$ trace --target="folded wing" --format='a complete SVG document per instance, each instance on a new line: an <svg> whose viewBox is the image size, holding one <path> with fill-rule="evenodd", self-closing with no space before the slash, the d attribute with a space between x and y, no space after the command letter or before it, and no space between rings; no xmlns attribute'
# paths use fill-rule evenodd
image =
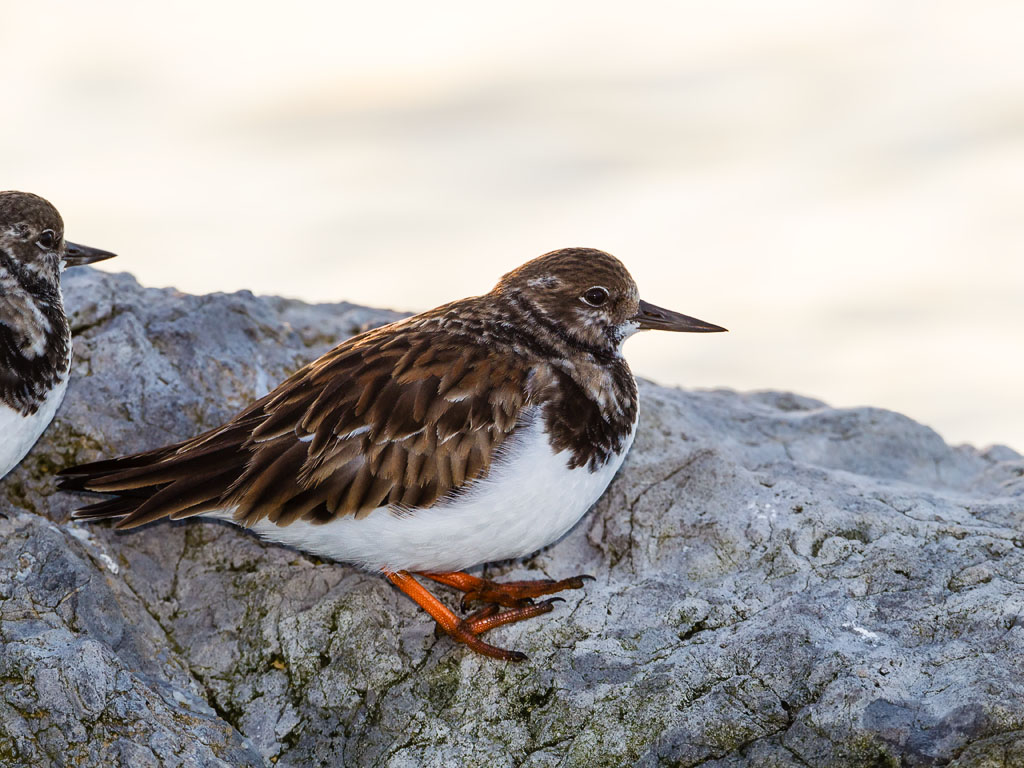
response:
<svg viewBox="0 0 1024 768"><path fill-rule="evenodd" d="M78 518L122 517L117 527L132 527L165 517L176 519L215 511L230 512L237 523L248 526L265 519L283 526L298 519L321 523L346 515L361 517L379 507L424 508L461 491L488 472L498 447L514 431L526 402L527 365L509 355L496 356L466 339L440 339L436 333L396 324L352 338L301 370L229 422L198 437L154 451L64 469L61 488L117 494L112 498L75 512Z"/></svg>

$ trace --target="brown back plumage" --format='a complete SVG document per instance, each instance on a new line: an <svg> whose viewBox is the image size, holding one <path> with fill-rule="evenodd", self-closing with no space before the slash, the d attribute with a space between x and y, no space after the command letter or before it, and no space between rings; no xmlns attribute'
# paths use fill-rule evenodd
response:
<svg viewBox="0 0 1024 768"><path fill-rule="evenodd" d="M298 518L320 523L345 514L361 516L382 505L426 507L486 473L497 446L513 431L524 403L525 366L467 343L439 344L436 334L405 321L352 338L300 371L228 423L196 438L157 451L71 468L62 488L122 494L121 505L104 502L76 513L78 517L109 516L132 508L118 527L132 527L163 517L179 518L234 507L236 521L248 526L265 517L282 526Z"/></svg>

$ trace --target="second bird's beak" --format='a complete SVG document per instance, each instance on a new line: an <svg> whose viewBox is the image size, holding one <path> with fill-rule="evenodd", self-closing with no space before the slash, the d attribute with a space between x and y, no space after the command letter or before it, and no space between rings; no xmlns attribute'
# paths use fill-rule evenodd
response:
<svg viewBox="0 0 1024 768"><path fill-rule="evenodd" d="M638 313L630 319L637 324L640 330L662 330L680 332L695 332L699 333L726 332L726 328L699 320L689 316L659 307L641 300Z"/></svg>
<svg viewBox="0 0 1024 768"><path fill-rule="evenodd" d="M80 266L94 263L115 257L117 255L110 252L73 243L69 241L65 241L65 247L64 262L66 267Z"/></svg>

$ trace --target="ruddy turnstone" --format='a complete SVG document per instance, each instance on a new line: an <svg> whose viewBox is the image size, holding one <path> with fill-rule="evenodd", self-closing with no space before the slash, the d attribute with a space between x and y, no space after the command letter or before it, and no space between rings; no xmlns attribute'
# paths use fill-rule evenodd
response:
<svg viewBox="0 0 1024 768"><path fill-rule="evenodd" d="M0 479L18 464L48 426L63 398L67 387L71 356L71 335L62 300L59 275L65 267L88 264L111 258L114 254L64 241L63 221L57 210L44 199L28 192L0 191Z"/></svg>
<svg viewBox="0 0 1024 768"><path fill-rule="evenodd" d="M192 439L144 453L68 468L61 488L117 494L74 513L80 519L121 518L116 527L131 528L163 518L177 519L200 515L229 520L269 540L380 572L429 613L452 638L487 656L518 662L526 656L485 643L479 636L489 629L549 612L555 599L533 599L582 585L583 577L498 584L461 571L479 564L529 555L565 534L604 492L632 444L638 418L637 384L621 352L624 340L642 329L715 333L723 328L641 301L633 278L616 258L597 249L573 248L548 253L505 275L491 292L451 303L351 338L302 369L225 424ZM464 592L463 607L476 600L484 607L460 619L413 577L413 573Z"/></svg>

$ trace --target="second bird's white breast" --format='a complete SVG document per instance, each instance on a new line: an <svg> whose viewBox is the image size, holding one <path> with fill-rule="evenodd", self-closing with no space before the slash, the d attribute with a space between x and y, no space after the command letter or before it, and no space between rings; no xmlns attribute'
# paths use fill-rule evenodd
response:
<svg viewBox="0 0 1024 768"><path fill-rule="evenodd" d="M431 508L396 512L388 508L378 508L362 519L346 517L321 525L298 521L282 528L263 520L251 529L265 538L315 554L377 570L454 571L489 562L528 555L564 535L599 498L623 462L635 435L635 423L619 454L613 454L605 464L592 473L587 467L569 469L570 452L554 453L540 417L518 431L503 448L488 476L454 499L440 502Z"/></svg>
<svg viewBox="0 0 1024 768"><path fill-rule="evenodd" d="M19 463L34 445L50 423L63 399L67 388L68 378L66 373L46 395L44 400L33 414L25 415L0 402L0 479Z"/></svg>

